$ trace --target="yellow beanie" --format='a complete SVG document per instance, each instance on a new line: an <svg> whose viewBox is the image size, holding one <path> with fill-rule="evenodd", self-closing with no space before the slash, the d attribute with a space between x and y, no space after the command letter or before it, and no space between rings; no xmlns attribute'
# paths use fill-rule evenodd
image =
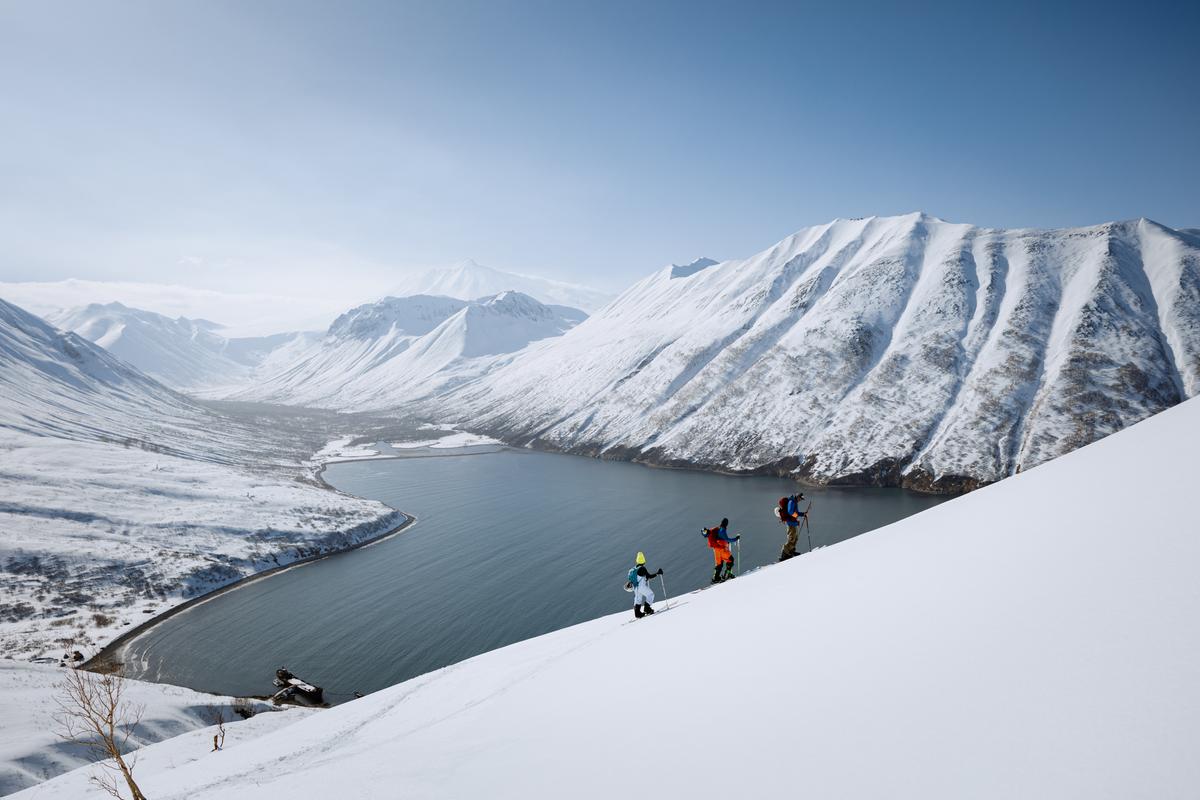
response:
<svg viewBox="0 0 1200 800"><path fill-rule="evenodd" d="M643 565L647 562L643 553L639 551L636 558L636 564Z"/></svg>

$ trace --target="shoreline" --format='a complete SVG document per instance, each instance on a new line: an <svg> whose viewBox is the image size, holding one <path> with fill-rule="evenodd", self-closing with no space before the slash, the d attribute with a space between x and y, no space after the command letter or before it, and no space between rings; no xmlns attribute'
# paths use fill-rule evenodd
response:
<svg viewBox="0 0 1200 800"><path fill-rule="evenodd" d="M125 664L123 656L128 645L168 619L236 589L283 572L335 556L371 546L398 535L414 525L418 520L417 516L388 505L394 512L404 515L405 519L400 524L381 533L349 546L324 553L316 554L250 574L198 596L191 598L171 607L123 633L103 646L95 655L80 664L79 668L100 673L115 672ZM331 492L342 493L323 479L323 474L330 463L391 459L397 457L376 455L357 459L347 459L322 463L313 475L321 485Z"/></svg>
<svg viewBox="0 0 1200 800"><path fill-rule="evenodd" d="M93 656L80 664L80 668L96 672L115 671L124 665L123 655L128 645L165 621L226 593L277 574L382 542L405 531L419 520L415 515L391 506L387 506L405 517L404 521L382 533L346 547L324 553L316 554L250 574L198 596L188 599L153 616L108 642ZM697 465L667 464L628 458L610 458L539 447L519 447L503 443L486 446L499 448L472 452L473 447L450 448L444 453L431 452L429 448L421 448L412 453L377 453L359 457L337 458L321 463L312 475L327 490L342 494L322 477L329 466L357 462L474 455L483 455L501 451L534 452L590 458L628 463L651 469L686 471L735 477L765 477L748 471L731 472ZM815 487L827 489L860 488L834 485ZM873 487L878 488L894 488L911 491L905 487ZM804 481L796 481L804 487Z"/></svg>

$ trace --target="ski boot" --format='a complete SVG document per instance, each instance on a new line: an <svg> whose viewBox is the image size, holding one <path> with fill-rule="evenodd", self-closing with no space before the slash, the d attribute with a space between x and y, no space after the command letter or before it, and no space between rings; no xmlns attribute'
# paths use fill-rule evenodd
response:
<svg viewBox="0 0 1200 800"><path fill-rule="evenodd" d="M651 603L643 603L643 613L646 617L655 613L656 613L652 607Z"/></svg>

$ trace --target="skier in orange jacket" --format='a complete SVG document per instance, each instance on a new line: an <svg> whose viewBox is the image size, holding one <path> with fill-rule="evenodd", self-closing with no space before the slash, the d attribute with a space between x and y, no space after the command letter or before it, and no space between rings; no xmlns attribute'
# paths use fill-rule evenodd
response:
<svg viewBox="0 0 1200 800"><path fill-rule="evenodd" d="M713 549L715 565L712 583L716 583L733 578L734 560L731 550L731 544L740 540L740 535L731 537L727 530L729 520L724 517L718 527L702 529L702 535L707 538L708 546ZM722 576L722 567L726 570Z"/></svg>

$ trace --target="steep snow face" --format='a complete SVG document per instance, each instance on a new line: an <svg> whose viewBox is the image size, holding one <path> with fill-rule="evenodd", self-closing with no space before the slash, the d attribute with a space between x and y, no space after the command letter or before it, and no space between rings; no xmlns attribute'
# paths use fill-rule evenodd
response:
<svg viewBox="0 0 1200 800"><path fill-rule="evenodd" d="M1065 457L873 532L707 590L658 602L653 618L634 621L631 613L609 616L485 654L323 712L214 758L177 766L191 744L167 742L143 750L141 785L149 797L197 800L314 800L345 796L427 798L623 797L638 780L651 797L856 798L1190 798L1200 783L1200 765L1191 746L1200 736L1200 646L1195 631L1200 605L1195 569L1200 553L1191 494L1200 434L1200 401L1193 400ZM103 797L78 771L55 779L18 798L78 800ZM1114 475L1120 475L1121 501L1113 503Z"/></svg>
<svg viewBox="0 0 1200 800"><path fill-rule="evenodd" d="M281 348L285 352L298 341L308 341L307 334L287 333L261 337L229 339L220 334L222 326L208 321L183 318L172 319L153 312L132 308L115 302L103 305L94 304L51 315L47 320L58 327L79 334L164 384L182 391L198 392L245 383L254 377L254 370Z"/></svg>
<svg viewBox="0 0 1200 800"><path fill-rule="evenodd" d="M334 323L325 339L262 383L231 395L235 398L358 411L391 408L449 388L486 372L532 342L561 335L586 317L581 311L546 305L520 292L508 291L473 302L443 297L416 296L386 299L348 311Z"/></svg>
<svg viewBox="0 0 1200 800"><path fill-rule="evenodd" d="M419 294L440 295L467 300L473 300L511 290L516 290L548 304L559 304L592 312L612 299L613 295L583 286L536 277L504 272L487 267L468 259L449 268L431 270L407 280L393 289L390 293L398 296Z"/></svg>
<svg viewBox="0 0 1200 800"><path fill-rule="evenodd" d="M838 221L801 231L752 258L691 269L672 266L645 279L569 333L530 348L440 406L444 412L508 440L585 453L609 453L657 462L791 473L821 483L882 484L954 489L997 480L1105 436L1200 392L1200 242L1145 219L1070 230L991 230L916 215Z"/></svg>

